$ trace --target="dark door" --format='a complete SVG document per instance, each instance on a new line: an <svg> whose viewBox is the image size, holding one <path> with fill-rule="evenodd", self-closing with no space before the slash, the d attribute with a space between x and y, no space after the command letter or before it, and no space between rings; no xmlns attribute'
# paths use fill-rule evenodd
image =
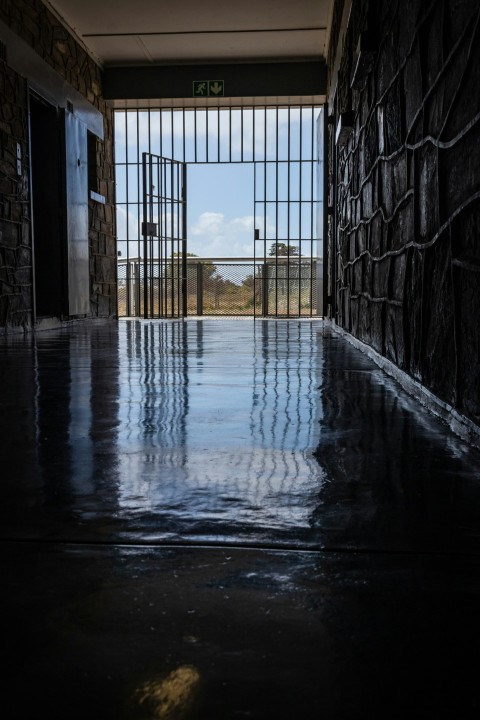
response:
<svg viewBox="0 0 480 720"><path fill-rule="evenodd" d="M34 268L34 296L36 317L47 316L60 316L67 313L66 282L66 258L63 240L62 193L62 181L61 120L57 108L37 97L32 95L30 99L31 174Z"/></svg>

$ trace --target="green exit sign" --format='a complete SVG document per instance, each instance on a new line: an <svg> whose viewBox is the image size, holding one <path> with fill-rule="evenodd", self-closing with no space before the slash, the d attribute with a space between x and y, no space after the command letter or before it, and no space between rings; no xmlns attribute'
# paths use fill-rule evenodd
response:
<svg viewBox="0 0 480 720"><path fill-rule="evenodd" d="M193 82L193 97L224 97L224 80L197 80Z"/></svg>

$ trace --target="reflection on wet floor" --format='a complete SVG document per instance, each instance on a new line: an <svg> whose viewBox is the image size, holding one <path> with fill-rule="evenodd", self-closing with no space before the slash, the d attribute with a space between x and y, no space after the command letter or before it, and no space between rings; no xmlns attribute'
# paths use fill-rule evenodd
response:
<svg viewBox="0 0 480 720"><path fill-rule="evenodd" d="M152 542L232 543L264 546L352 548L439 549L453 546L470 550L478 547L479 472L478 455L469 450L371 361L344 340L323 329L322 321L190 321L170 322L129 320L114 324L77 326L67 331L38 333L37 337L3 343L0 356L8 381L2 403L3 438L8 436L12 416L21 427L7 448L18 474L3 483L14 496L2 524L5 536L54 537ZM18 456L20 437L26 440Z"/></svg>
<svg viewBox="0 0 480 720"><path fill-rule="evenodd" d="M164 717L173 720L223 720L244 717L266 720L370 718L402 720L412 717L468 720L478 717L479 571L479 457L357 350L317 321L215 321L157 322L130 320L76 325L66 330L0 339L0 441L0 576L2 580L1 634L5 656L3 710L9 718L143 720Z"/></svg>
<svg viewBox="0 0 480 720"><path fill-rule="evenodd" d="M195 534L202 540L214 539L216 535L258 533L264 527L271 531L308 528L311 498L322 486L321 470L311 454L318 440L317 403L316 394L320 357L312 337L314 326L300 323L285 330L276 324L245 325L241 333L205 333L204 322L167 324L131 325L120 341L120 355L136 356L137 361L120 368L120 422L116 440L123 459L119 466L119 505L128 513L150 513L179 522L177 532Z"/></svg>

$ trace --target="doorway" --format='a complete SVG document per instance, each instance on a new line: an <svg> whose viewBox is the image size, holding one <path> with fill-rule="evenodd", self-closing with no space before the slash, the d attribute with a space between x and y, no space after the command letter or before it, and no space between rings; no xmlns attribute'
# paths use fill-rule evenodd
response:
<svg viewBox="0 0 480 720"><path fill-rule="evenodd" d="M31 175L34 263L34 297L35 319L47 316L61 316L65 314L66 283L65 260L62 226L62 209L63 205L61 171L63 164L61 139L62 137L59 110L36 95L30 94Z"/></svg>
<svg viewBox="0 0 480 720"><path fill-rule="evenodd" d="M318 268L322 266L323 250L323 233L317 222L319 201L318 182L317 123L324 109L313 105L290 106L257 106L142 109L116 109L115 114L115 158L117 227L119 256L118 277L119 316L143 315L141 297L137 289L148 255L142 230L144 202L148 194L143 175L142 158L145 153L198 169L204 176L204 186L209 183L204 169L209 165L223 166L250 165L252 181L249 188L240 187L238 183L227 183L230 195L241 193L249 198L251 211L248 216L250 252L227 263L233 267L223 267L228 245L212 258L211 251L205 257L187 258L182 273L186 287L186 304L182 314L231 314L235 307L235 313L266 317L311 317L321 314L318 289ZM212 207L206 207L194 221L199 227L203 218L215 218L217 214ZM205 278L215 289L212 303L207 303ZM234 293L241 293L241 302L231 302ZM210 236L204 246L212 245ZM169 263L176 261L172 252ZM192 239L187 233L185 244Z"/></svg>

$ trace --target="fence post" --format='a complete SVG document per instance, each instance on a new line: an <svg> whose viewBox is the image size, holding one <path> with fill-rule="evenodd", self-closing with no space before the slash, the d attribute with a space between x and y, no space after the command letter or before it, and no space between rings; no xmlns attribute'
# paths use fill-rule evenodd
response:
<svg viewBox="0 0 480 720"><path fill-rule="evenodd" d="M132 315L131 306L131 294L132 286L131 288L132 283L131 274L131 264L127 259L126 266L126 300L125 315L128 317Z"/></svg>
<svg viewBox="0 0 480 720"><path fill-rule="evenodd" d="M134 264L134 269L133 288L134 292L135 304L135 315L141 315L141 304L140 269L140 265L137 261Z"/></svg>
<svg viewBox="0 0 480 720"><path fill-rule="evenodd" d="M262 316L267 318L268 312L268 264L264 262L263 267L263 272L262 295Z"/></svg>
<svg viewBox="0 0 480 720"><path fill-rule="evenodd" d="M203 316L203 266L200 262L196 264L197 274L197 316Z"/></svg>

